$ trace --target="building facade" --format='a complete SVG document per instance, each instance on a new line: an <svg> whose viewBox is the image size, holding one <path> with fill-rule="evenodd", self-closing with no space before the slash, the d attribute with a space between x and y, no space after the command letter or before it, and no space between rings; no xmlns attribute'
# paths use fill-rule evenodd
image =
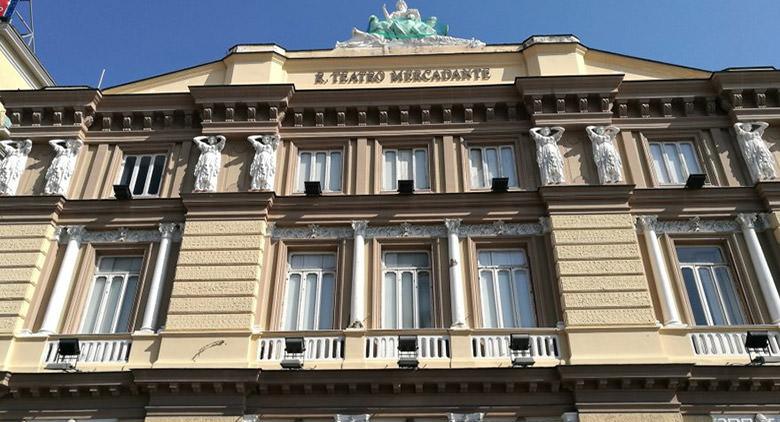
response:
<svg viewBox="0 0 780 422"><path fill-rule="evenodd" d="M764 68L710 72L595 50L572 36L534 36L519 44L491 45L424 32L413 41L372 45L377 35L355 31L353 39L328 51L287 51L277 45L238 45L222 60L107 89L5 90L0 95L10 120L12 143L4 144L0 210L0 420L237 421L409 421L780 421L780 350L780 186L775 175L780 154L780 71ZM377 31L414 19L389 15ZM766 346L745 348L747 333L765 342ZM299 337L305 346L302 357L289 353ZM282 369L290 361L302 363L302 369Z"/></svg>

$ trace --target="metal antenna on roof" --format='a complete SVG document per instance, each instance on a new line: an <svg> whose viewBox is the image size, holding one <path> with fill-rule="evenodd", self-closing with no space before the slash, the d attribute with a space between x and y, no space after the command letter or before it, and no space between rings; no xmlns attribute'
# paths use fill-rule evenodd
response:
<svg viewBox="0 0 780 422"><path fill-rule="evenodd" d="M104 67L101 72L97 86L97 89L100 89L102 85L102 84L106 70Z"/></svg>
<svg viewBox="0 0 780 422"><path fill-rule="evenodd" d="M34 54L36 48L35 39L35 31L33 7L33 0L19 0L19 3L26 3L27 5L26 11L22 13L23 8L17 7L14 9L12 18L10 22L14 23L22 38Z"/></svg>

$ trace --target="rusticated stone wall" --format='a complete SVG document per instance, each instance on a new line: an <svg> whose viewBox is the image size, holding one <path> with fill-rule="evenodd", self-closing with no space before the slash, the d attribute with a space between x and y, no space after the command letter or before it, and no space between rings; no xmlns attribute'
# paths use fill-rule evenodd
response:
<svg viewBox="0 0 780 422"><path fill-rule="evenodd" d="M256 305L256 300L265 240L266 223L260 220L214 221L199 220L186 222L176 270L165 330L172 331L238 330L247 330L251 328Z"/></svg>
<svg viewBox="0 0 780 422"><path fill-rule="evenodd" d="M566 324L570 326L643 325L654 324L656 320L640 255L640 251L632 217L628 214L551 215L553 244Z"/></svg>
<svg viewBox="0 0 780 422"><path fill-rule="evenodd" d="M27 315L35 289L40 280L47 253L52 246L52 240L56 231L52 224L2 224L0 228L0 333L10 333L20 329Z"/></svg>

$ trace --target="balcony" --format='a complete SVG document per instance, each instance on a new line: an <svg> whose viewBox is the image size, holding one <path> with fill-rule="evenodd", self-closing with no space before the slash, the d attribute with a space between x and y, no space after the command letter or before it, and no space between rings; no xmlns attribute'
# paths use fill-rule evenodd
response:
<svg viewBox="0 0 780 422"><path fill-rule="evenodd" d="M397 368L399 335L416 335L418 348L417 356L420 368L448 368L453 367L473 368L508 367L512 365L509 347L510 333L528 333L531 339L530 350L520 356L533 357L535 366L554 366L562 363L565 355L557 329L534 328L513 330L497 329L451 330L439 329L401 330L364 330L285 332L265 332L254 336L256 362L260 368L268 370L281 370L280 363L285 357L285 337L303 337L306 349L302 360L304 369L373 369Z"/></svg>
<svg viewBox="0 0 780 422"><path fill-rule="evenodd" d="M105 364L125 363L129 360L132 342L129 338L97 338L86 336L70 336L70 338L79 338L80 354L74 363ZM59 344L59 339L51 339L44 345L43 358L44 365L55 361Z"/></svg>
<svg viewBox="0 0 780 422"><path fill-rule="evenodd" d="M753 357L760 356L780 356L780 333L776 332L769 332L769 336L768 349L764 350L756 349L748 349L744 346L747 335L747 330L740 332L731 331L723 332L691 332L689 336L694 355L698 356L715 357L748 357L748 355ZM727 327L732 330L734 327Z"/></svg>

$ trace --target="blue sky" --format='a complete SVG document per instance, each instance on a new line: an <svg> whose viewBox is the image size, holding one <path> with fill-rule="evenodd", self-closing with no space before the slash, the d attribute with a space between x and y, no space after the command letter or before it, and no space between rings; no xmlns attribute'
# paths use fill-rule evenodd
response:
<svg viewBox="0 0 780 422"><path fill-rule="evenodd" d="M103 88L222 58L230 46L242 43L276 43L288 49L314 49L331 48L337 40L347 39L353 26L364 28L370 14L381 15L382 0L140 0L35 0L37 54L60 85L96 85L102 68L107 68ZM589 47L711 70L719 70L727 67L769 65L780 68L780 0L620 0L555 0L537 1L515 0L408 0L410 7L419 8L424 16L434 15L450 26L451 35L469 38L475 37L489 43L517 43L534 34L574 33ZM385 0L391 10L396 0Z"/></svg>

